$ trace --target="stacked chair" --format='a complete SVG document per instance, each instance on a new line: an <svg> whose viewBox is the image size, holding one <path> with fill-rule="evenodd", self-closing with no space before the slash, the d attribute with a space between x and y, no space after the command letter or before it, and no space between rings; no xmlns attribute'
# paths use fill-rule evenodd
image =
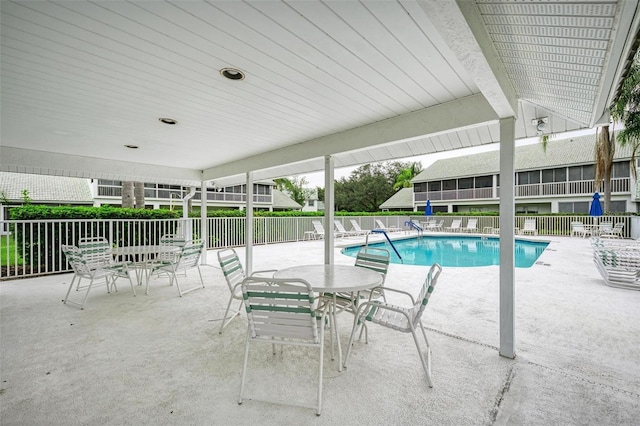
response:
<svg viewBox="0 0 640 426"><path fill-rule="evenodd" d="M599 272L607 285L613 287L637 290L640 290L640 242L633 240L615 240L599 238L592 238L591 242L593 250L593 260Z"/></svg>

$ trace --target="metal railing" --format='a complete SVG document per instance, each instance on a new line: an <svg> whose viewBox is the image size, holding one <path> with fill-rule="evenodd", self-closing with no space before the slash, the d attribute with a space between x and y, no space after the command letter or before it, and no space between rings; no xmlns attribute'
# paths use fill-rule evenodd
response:
<svg viewBox="0 0 640 426"><path fill-rule="evenodd" d="M17 278L71 271L60 249L62 244L77 244L79 237L105 237L115 246L146 245L158 244L161 236L167 234L186 234L196 238L202 238L200 219L138 220L119 219L115 220L54 220L32 221L0 221L0 229L8 229L10 234L0 236L0 253L2 261L0 268L0 279ZM314 228L312 222L320 217L256 217L254 221L253 241L256 245L303 241ZM597 218L583 216L516 216L515 227L522 229L526 218L535 219L538 235L571 235L571 221L580 221L587 225L593 225L600 222L624 223L623 237L631 235L631 216L608 216ZM215 249L245 245L245 217L207 218L208 248ZM352 228L350 220L355 219L362 229L376 229L375 219L381 220L387 228L402 228L405 221L425 222L430 219L444 220L444 227L449 227L454 219L461 219L463 229L471 216L435 216L429 218L416 213L415 215L381 216L337 216L347 230ZM499 216L473 216L477 221L478 232L487 232L500 227Z"/></svg>
<svg viewBox="0 0 640 426"><path fill-rule="evenodd" d="M592 195L595 191L595 186L593 180L586 180L582 181L574 181L530 184L516 185L514 189L515 197L537 197L571 195ZM459 200L490 199L498 199L499 195L499 187L496 187L496 195L493 194L493 188L488 187L486 188L462 189L437 191L419 192L414 192L414 202L423 202L427 200L436 201ZM630 186L631 182L630 178L615 178L611 180L611 193L617 194L630 192Z"/></svg>

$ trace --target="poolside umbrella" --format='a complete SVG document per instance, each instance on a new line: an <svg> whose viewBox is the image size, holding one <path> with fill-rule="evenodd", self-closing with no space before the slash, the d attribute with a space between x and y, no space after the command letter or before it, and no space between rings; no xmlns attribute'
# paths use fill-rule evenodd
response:
<svg viewBox="0 0 640 426"><path fill-rule="evenodd" d="M427 200L427 203L425 207L425 216L431 216L433 215L430 200Z"/></svg>
<svg viewBox="0 0 640 426"><path fill-rule="evenodd" d="M590 208L589 215L595 217L602 216L603 212L599 194L597 192L595 193L594 193L592 202Z"/></svg>

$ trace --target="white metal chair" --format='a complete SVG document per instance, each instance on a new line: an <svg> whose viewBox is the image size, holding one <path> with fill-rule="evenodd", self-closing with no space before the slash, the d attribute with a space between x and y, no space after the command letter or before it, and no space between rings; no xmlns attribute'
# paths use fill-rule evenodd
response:
<svg viewBox="0 0 640 426"><path fill-rule="evenodd" d="M613 227L609 227L605 229L600 232L600 237L617 238L621 238L623 237L623 233L624 223L622 222L617 222Z"/></svg>
<svg viewBox="0 0 640 426"><path fill-rule="evenodd" d="M418 297L414 299L410 293L393 288L385 287L385 292L391 291L408 296L412 304L408 306L399 306L380 301L368 301L360 305L355 316L351 335L344 363L346 369L357 328L361 325L366 327L365 322L371 322L402 332L412 334L429 386L433 387L431 375L431 364L430 360L431 350L421 319L423 313L433 292L442 269L439 264L433 264L428 273ZM426 357L420 346L416 331L417 327L421 330L426 344ZM365 327L365 341L368 341L368 332Z"/></svg>
<svg viewBox="0 0 640 426"><path fill-rule="evenodd" d="M218 261L224 276L230 292L230 296L219 332L220 335L224 328L235 318L240 315L243 309L243 302L241 285L246 276L244 269L236 252L233 248L219 250L217 253ZM234 300L239 301L238 309L233 313L231 317L228 317L231 306ZM272 273L276 270L255 271L251 276L258 275L265 273Z"/></svg>
<svg viewBox="0 0 640 426"><path fill-rule="evenodd" d="M151 277L155 275L168 274L170 278L170 285L176 284L180 297L187 293L200 288L204 288L204 283L199 266L199 262L204 246L204 242L200 240L188 241L181 249L175 259L171 260L161 260L150 265L146 286L145 293L149 294L148 290ZM182 289L177 278L177 272L182 271L186 271L195 267L198 270L201 286L195 286L185 290Z"/></svg>
<svg viewBox="0 0 640 426"><path fill-rule="evenodd" d="M72 245L61 245L62 250L73 270L74 274L62 303L78 305L83 310L87 301L90 291L93 286L95 281L104 278L108 294L113 287L117 292L116 282L117 278L127 278L129 280L134 297L136 296L135 289L131 280L126 262L113 262L107 263L101 262L97 262L77 247ZM68 299L76 279L78 279L77 284L76 291L86 290L85 294L81 302L76 302ZM89 283L83 286L79 284L83 278L89 279Z"/></svg>
<svg viewBox="0 0 640 426"><path fill-rule="evenodd" d="M245 397L245 385L250 345L254 343L262 343L274 345L273 350L275 356L275 344L313 347L317 349L319 358L318 369L317 401L315 405L299 403L294 401L279 401L271 399L263 399L263 401L314 408L317 415L321 415L323 367L324 328L317 323L322 316L318 309L318 302L309 283L301 279L286 278L281 279L258 277L248 277L242 281L241 287L248 319L248 325L238 404L242 404ZM253 395L249 399L255 399Z"/></svg>
<svg viewBox="0 0 640 426"><path fill-rule="evenodd" d="M582 222L578 221L574 221L570 223L571 227L571 236L580 236L584 238L585 237L589 235L591 235L591 231L585 228L584 224Z"/></svg>

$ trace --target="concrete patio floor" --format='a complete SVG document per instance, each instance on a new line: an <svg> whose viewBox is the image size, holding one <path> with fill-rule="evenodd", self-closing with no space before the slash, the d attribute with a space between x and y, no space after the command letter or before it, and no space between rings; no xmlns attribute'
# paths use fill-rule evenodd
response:
<svg viewBox="0 0 640 426"><path fill-rule="evenodd" d="M588 239L552 237L550 245L533 268L516 269L516 359L499 357L498 267L444 268L423 320L432 345L434 388L428 389L412 337L371 325L368 344L356 342L348 367L341 374L325 350L322 416L316 417L314 410L248 400L240 406L237 402L246 328L245 315L233 321L220 335L218 329L229 296L221 271L215 267L202 267L206 287L181 297L164 279L153 279L149 296L140 287L136 298L122 279L117 293L107 294L103 286L93 289L84 311L61 303L72 274L0 282L1 357L0 424L5 425L138 424L173 425L315 424L320 425L410 425L425 424L448 425L636 425L640 420L640 292L606 287L592 262ZM248 378L252 395L314 402L315 360L305 349L288 347L272 356L270 347L253 347ZM254 270L323 262L322 240L254 247ZM428 268L391 264L386 285L417 292ZM341 342L347 345L353 316L343 313L339 318ZM342 256L336 248L335 263L352 264L354 259ZM217 265L214 250L208 252L208 264ZM192 270L186 280L193 283L198 274Z"/></svg>

